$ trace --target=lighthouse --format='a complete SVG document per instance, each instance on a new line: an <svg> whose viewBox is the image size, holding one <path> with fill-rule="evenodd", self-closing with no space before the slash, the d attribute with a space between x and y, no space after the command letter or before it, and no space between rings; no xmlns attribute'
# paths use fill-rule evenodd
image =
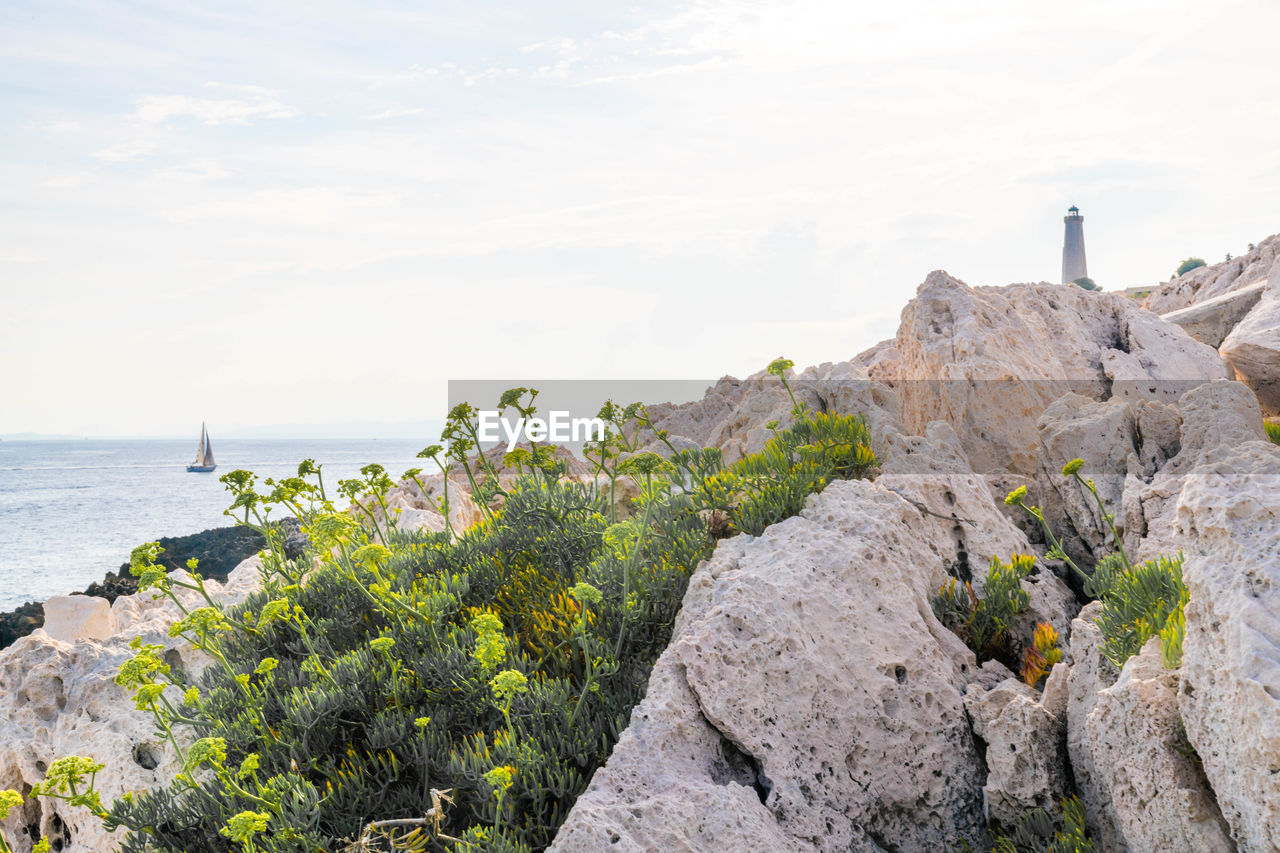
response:
<svg viewBox="0 0 1280 853"><path fill-rule="evenodd" d="M1069 208L1068 215L1064 217L1065 229L1062 266L1062 283L1069 284L1088 276L1083 233L1083 218L1075 205Z"/></svg>

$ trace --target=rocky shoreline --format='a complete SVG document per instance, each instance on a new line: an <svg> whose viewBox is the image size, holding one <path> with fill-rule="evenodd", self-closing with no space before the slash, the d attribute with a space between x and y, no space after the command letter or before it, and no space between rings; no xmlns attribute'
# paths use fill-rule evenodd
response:
<svg viewBox="0 0 1280 853"><path fill-rule="evenodd" d="M1270 238L1238 265L1208 267L1195 293L1156 293L1145 306L1123 296L1046 283L973 288L940 270L929 275L905 309L897 336L853 358L794 372L790 386L812 410L864 417L879 464L875 478L833 482L785 521L725 540L692 573L672 635L611 754L572 805L548 849L557 853L780 850L921 853L985 845L989 831L1049 823L1070 797L1097 853L1280 853L1280 447L1266 436L1264 417L1276 417L1280 342L1280 238ZM56 756L89 755L112 770L98 785L104 800L169 785L183 766L177 751L156 740L152 719L115 680L137 637L196 680L212 659L169 630L198 597L181 589L182 606L122 592L90 630L35 631L0 656L0 775L17 789L40 781ZM1188 595L1173 656L1156 635L1118 662L1107 650L1099 601L1086 605L1055 571L1054 548L1021 505L1024 496L1062 538L1061 552L1090 569L1122 547L1139 562L1177 554ZM724 378L695 403L649 406L649 415L674 446L714 447L729 462L760 451L793 407L790 391L764 373L742 380ZM941 618L934 602L945 585L973 580L975 601L990 590L981 569L1017 555L1049 568L1016 581L1025 599L1008 633L1025 650L1046 625L1061 645L1042 686L992 656L984 660ZM40 797L2 827L21 853L46 834L66 853L108 850L117 842L87 810ZM403 529L444 530L441 474L393 487L385 503ZM1243 317L1234 309L1212 336L1163 316L1248 287L1265 266L1265 293ZM208 594L225 607L242 601L260 585L259 560L251 556ZM450 476L449 525L462 530L482 519L467 484ZM1249 336L1248 359L1231 360L1226 342ZM1089 490L1069 479L1065 466L1088 473Z"/></svg>
<svg viewBox="0 0 1280 853"><path fill-rule="evenodd" d="M205 578L222 582L241 561L261 550L266 540L257 532L241 526L208 529L195 534L162 537L156 540L165 550L157 561L170 570L185 569L189 559L198 559L199 571ZM44 603L32 601L0 614L0 650L6 647L44 625ZM137 583L126 562L116 571L108 571L101 582L95 581L82 591L70 593L104 598L110 603L121 597L137 593ZM293 558L302 552L303 543L296 519L289 518L278 522L285 531L287 550Z"/></svg>

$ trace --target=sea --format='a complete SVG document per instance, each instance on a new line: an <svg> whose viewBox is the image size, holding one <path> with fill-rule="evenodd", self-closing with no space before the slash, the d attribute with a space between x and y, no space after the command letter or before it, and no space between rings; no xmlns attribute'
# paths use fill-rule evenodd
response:
<svg viewBox="0 0 1280 853"><path fill-rule="evenodd" d="M0 441L0 612L26 603L81 590L127 562L134 546L162 537L184 535L235 523L223 513L231 499L218 477L234 469L248 469L263 478L295 475L299 462L310 457L320 464L331 497L338 480L358 475L359 469L370 462L381 463L395 480L408 468L431 468L429 461L415 458L426 442L417 440L266 439L252 440L221 439L214 442L217 471L210 473L188 473L185 469L196 453L193 440L7 440Z"/></svg>

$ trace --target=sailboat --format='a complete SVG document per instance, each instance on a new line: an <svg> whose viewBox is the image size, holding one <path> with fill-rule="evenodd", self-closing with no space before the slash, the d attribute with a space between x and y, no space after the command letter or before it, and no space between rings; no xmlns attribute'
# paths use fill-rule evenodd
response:
<svg viewBox="0 0 1280 853"><path fill-rule="evenodd" d="M211 472L215 470L216 465L205 423L202 422L202 428L195 461L186 467L188 472Z"/></svg>

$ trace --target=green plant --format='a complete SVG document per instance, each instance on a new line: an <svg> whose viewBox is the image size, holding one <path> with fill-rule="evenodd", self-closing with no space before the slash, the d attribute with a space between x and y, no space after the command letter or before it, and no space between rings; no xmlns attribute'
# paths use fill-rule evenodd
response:
<svg viewBox="0 0 1280 853"><path fill-rule="evenodd" d="M563 480L559 463L542 447L508 455L519 476L500 483L492 462L478 454L474 408L455 406L445 428L451 447L423 450L447 471L461 467L484 516L473 528L429 534L399 531L385 499L392 480L376 465L337 488L352 508L339 510L327 493L320 466L307 459L296 476L262 484L247 470L223 475L237 523L267 532L259 591L238 606L221 609L192 565L190 581L157 567L158 547L137 548L131 567L141 586L175 602L184 614L171 630L208 654L213 662L196 684L164 662L160 647L139 642L117 679L154 719L184 769L168 787L123 797L100 813L109 829L125 828L121 853L356 850L385 849L523 851L544 848L618 738L669 635L691 571L715 546L708 522L709 501L753 532L800 509L805 496L833 479L866 475L875 463L862 420L795 409L795 423L772 437L767 450L726 468L715 451L673 453L670 460L636 450L644 429L666 441L642 407L608 404L611 428L589 453L597 476L586 483ZM280 509L297 516L314 547L298 560L287 559L269 518ZM631 518L617 520L614 491L624 477L639 489ZM90 775L63 793L100 812ZM514 388L501 403L530 413L535 392ZM422 486L417 469L405 475Z"/></svg>
<svg viewBox="0 0 1280 853"><path fill-rule="evenodd" d="M992 841L991 853L1093 853L1095 848L1088 836L1085 809L1077 797L1068 797L1061 801L1060 810L1057 814L1051 814L1042 809L1033 809L1022 815L1006 833L997 834Z"/></svg>
<svg viewBox="0 0 1280 853"><path fill-rule="evenodd" d="M1105 576L1095 584L1103 606L1096 623L1103 633L1103 654L1117 666L1138 652L1152 636L1160 635L1165 667L1174 668L1180 664L1185 622L1184 609L1190 595L1182 580L1182 557L1180 553L1174 557L1164 556L1133 566L1128 566L1110 557L1101 561L1094 577Z"/></svg>
<svg viewBox="0 0 1280 853"><path fill-rule="evenodd" d="M1161 636L1163 665L1171 669L1180 665L1185 627L1184 608L1190 596L1181 576L1182 555L1164 556L1135 565L1129 559L1113 515L1107 511L1093 480L1080 477L1084 461L1076 458L1063 466L1062 473L1075 479L1092 497L1110 531L1116 550L1099 561L1092 574L1084 572L1066 553L1061 542L1049 527L1040 508L1025 503L1026 487L1019 487L1006 497L1005 504L1021 507L1039 521L1049 544L1049 558L1063 560L1082 580L1086 594L1103 602L1102 610L1096 621L1104 638L1103 653L1117 666L1139 651L1152 636Z"/></svg>
<svg viewBox="0 0 1280 853"><path fill-rule="evenodd" d="M793 364L787 359L776 359L767 369L780 380L791 400L792 426L781 431L776 420L765 425L774 434L758 453L750 455L727 467L721 465L719 454L709 455L704 451L680 451L670 458L679 470L677 477L680 487L692 494L696 508L723 514L731 530L757 535L770 525L800 512L807 496L822 489L833 480L861 478L872 473L878 461L870 443L870 431L864 417L811 411L807 405L798 401L785 374Z"/></svg>
<svg viewBox="0 0 1280 853"><path fill-rule="evenodd" d="M1273 420L1264 422L1264 426L1265 432L1269 440L1275 444L1280 445L1280 421Z"/></svg>
<svg viewBox="0 0 1280 853"><path fill-rule="evenodd" d="M1180 276L1188 272L1197 268L1206 266L1206 261L1197 257L1189 257L1180 263L1175 272L1175 277Z"/></svg>
<svg viewBox="0 0 1280 853"><path fill-rule="evenodd" d="M1088 291L1098 291L1102 289L1089 277L1086 276L1075 279L1072 283Z"/></svg>
<svg viewBox="0 0 1280 853"><path fill-rule="evenodd" d="M1058 809L1052 812L1042 808L1029 809L1014 820L1011 826L990 825L977 849L965 840L953 849L953 853L974 853L979 850L989 853L1094 853L1095 848L1088 835L1085 808L1078 798L1070 796L1060 801Z"/></svg>
<svg viewBox="0 0 1280 853"><path fill-rule="evenodd" d="M1030 574L1035 562L1034 556L1015 554L1007 565L994 556L985 578L983 596L979 597L967 581L959 588L955 578L944 584L931 601L935 614L944 625L961 637L982 661L993 659L1012 661L1017 658L1009 647L1009 630L1013 625L1019 612L1029 604L1029 594L1022 586L1022 581Z"/></svg>

